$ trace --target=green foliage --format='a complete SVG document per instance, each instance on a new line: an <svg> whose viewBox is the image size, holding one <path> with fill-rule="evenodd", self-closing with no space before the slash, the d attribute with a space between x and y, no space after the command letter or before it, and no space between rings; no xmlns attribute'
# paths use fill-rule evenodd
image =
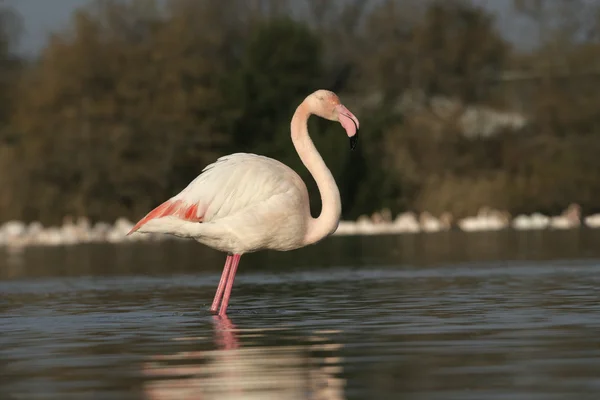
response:
<svg viewBox="0 0 600 400"><path fill-rule="evenodd" d="M27 184L20 196L26 197L31 214L21 211L22 217L52 220L68 213L113 219L120 215L140 214L158 203L173 191L182 189L197 173L200 166L212 161L229 143L227 119L228 110L219 86L230 67L221 55L228 52L229 42L221 31L221 24L209 6L200 6L194 2L173 4L165 16L152 11L152 2L133 2L129 4L105 1L97 3L93 9L79 11L73 16L73 32L53 36L39 63L23 82L13 121L14 128L20 133L19 157L27 168ZM192 16L205 16L207 23L199 26Z"/></svg>
<svg viewBox="0 0 600 400"><path fill-rule="evenodd" d="M295 108L307 94L317 89L318 80L322 73L320 45L317 37L303 24L287 19L275 19L259 23L253 28L240 63L240 68L231 78L233 87L230 92L236 105L243 112L235 122L233 132L236 143L271 156L281 155L282 145L289 147L288 125Z"/></svg>
<svg viewBox="0 0 600 400"><path fill-rule="evenodd" d="M20 21L17 15L10 9L5 6L0 5L0 142L10 139L8 133L5 131L8 118L11 110L12 98L13 94L11 84L17 77L18 70L20 66L20 61L12 52L13 45L20 32Z"/></svg>

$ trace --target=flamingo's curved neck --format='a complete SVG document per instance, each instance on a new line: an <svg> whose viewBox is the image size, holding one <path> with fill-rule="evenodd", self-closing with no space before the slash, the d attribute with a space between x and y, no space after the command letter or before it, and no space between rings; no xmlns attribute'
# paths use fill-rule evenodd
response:
<svg viewBox="0 0 600 400"><path fill-rule="evenodd" d="M301 160L316 181L321 198L322 209L318 218L312 218L309 211L307 230L304 240L304 244L312 244L331 234L337 229L341 214L341 202L339 190L333 177L313 143L309 135L307 123L311 113L307 103L303 102L296 110L291 122L291 133L292 141Z"/></svg>

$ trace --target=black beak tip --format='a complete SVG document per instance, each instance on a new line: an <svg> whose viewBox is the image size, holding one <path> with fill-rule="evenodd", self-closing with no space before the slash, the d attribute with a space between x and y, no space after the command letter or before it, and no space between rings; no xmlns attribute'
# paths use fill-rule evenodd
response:
<svg viewBox="0 0 600 400"><path fill-rule="evenodd" d="M358 133L355 134L355 135L349 138L350 142L350 149L353 150L354 150L358 141Z"/></svg>

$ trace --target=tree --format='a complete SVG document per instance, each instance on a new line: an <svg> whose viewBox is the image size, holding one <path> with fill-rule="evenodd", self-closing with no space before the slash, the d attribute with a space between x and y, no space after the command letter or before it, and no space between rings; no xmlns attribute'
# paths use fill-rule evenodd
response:
<svg viewBox="0 0 600 400"><path fill-rule="evenodd" d="M7 123L8 118L12 102L12 97L13 83L16 79L16 75L21 67L21 61L14 53L14 46L21 30L20 19L18 15L11 9L4 5L0 5L0 130L4 129Z"/></svg>
<svg viewBox="0 0 600 400"><path fill-rule="evenodd" d="M0 5L0 187L6 188L0 192L0 210L7 210L17 200L14 196L11 189L20 185L17 172L20 164L15 155L14 147L15 141L15 134L9 125L9 121L13 108L15 93L15 86L22 68L22 62L14 53L14 47L21 31L20 18L12 9L4 5Z"/></svg>
<svg viewBox="0 0 600 400"><path fill-rule="evenodd" d="M231 37L236 35L235 18L211 2L171 1L163 11L152 1L97 1L92 7L75 12L71 32L53 35L39 63L23 81L12 124L20 135L19 157L27 168L23 179L30 183L18 197L28 199L28 209L20 212L23 218L53 221L65 214L86 215L96 219L113 219L121 215L138 216L184 187L200 171L201 166L213 161L229 141L225 104L220 86L231 67Z"/></svg>

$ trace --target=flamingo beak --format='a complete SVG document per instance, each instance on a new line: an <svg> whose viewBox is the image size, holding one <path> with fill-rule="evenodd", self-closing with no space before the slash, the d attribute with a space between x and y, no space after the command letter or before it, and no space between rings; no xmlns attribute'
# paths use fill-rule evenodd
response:
<svg viewBox="0 0 600 400"><path fill-rule="evenodd" d="M338 115L338 119L340 123L345 129L350 140L350 146L351 150L354 150L358 141L358 136L359 122L357 118L344 106L340 104L336 106L336 108Z"/></svg>
<svg viewBox="0 0 600 400"><path fill-rule="evenodd" d="M358 131L355 135L349 138L350 144L350 149L353 150L354 150L358 141Z"/></svg>

